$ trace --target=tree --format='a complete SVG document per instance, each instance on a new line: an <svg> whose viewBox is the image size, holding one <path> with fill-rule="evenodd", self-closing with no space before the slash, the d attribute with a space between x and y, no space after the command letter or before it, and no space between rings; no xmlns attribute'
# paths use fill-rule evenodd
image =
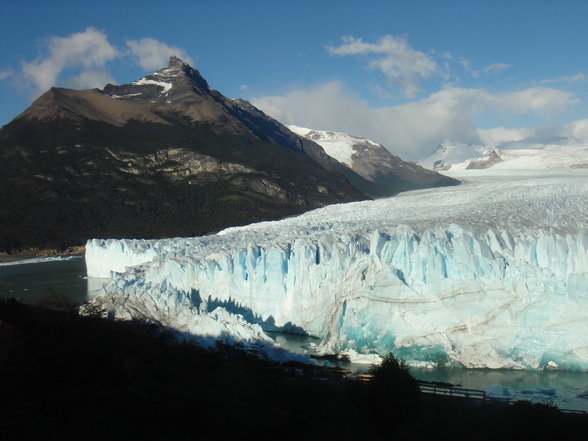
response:
<svg viewBox="0 0 588 441"><path fill-rule="evenodd" d="M419 406L420 389L416 380L409 372L409 368L404 361L395 357L393 353L388 353L379 365L372 365L369 370L369 373L374 376L371 385L371 400L374 410L378 414L380 421L395 422L399 422L415 414Z"/></svg>

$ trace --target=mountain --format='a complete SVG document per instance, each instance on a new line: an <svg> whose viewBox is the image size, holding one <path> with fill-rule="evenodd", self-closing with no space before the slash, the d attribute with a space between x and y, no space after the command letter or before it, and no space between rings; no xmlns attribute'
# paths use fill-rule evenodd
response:
<svg viewBox="0 0 588 441"><path fill-rule="evenodd" d="M497 169L524 170L582 168L588 168L588 142L585 140L560 137L555 139L503 143L492 145L464 144L446 140L441 143L433 155L420 161L419 164L431 170L453 170L484 169L488 168Z"/></svg>
<svg viewBox="0 0 588 441"><path fill-rule="evenodd" d="M402 191L459 184L459 181L424 168L411 162L407 162L392 154L380 144L365 138L339 132L314 130L293 125L287 127L293 132L317 143L322 147L328 155L345 165L368 182L362 186L358 185L363 191L374 196L389 196Z"/></svg>
<svg viewBox="0 0 588 441"><path fill-rule="evenodd" d="M329 204L366 199L366 195L352 185L340 170L360 180L353 172L329 157L319 145L295 134L245 101L229 99L210 87L200 73L176 57L171 57L168 66L130 84L106 86L102 89L76 90L53 88L38 98L31 106L0 130L0 160L2 167L0 178L0 250L9 251L32 247L59 248L83 243L90 237L148 238L201 235L230 226L285 217Z"/></svg>

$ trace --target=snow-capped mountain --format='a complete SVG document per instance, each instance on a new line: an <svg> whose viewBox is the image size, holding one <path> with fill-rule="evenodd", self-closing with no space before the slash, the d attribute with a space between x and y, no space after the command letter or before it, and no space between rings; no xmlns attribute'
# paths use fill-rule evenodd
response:
<svg viewBox="0 0 588 441"><path fill-rule="evenodd" d="M219 336L233 328L239 338L255 339L260 327L266 330L300 330L322 338L322 351L366 355L393 352L415 366L447 365L483 368L588 369L588 170L574 170L492 174L479 170L470 172L463 185L410 192L391 198L329 206L293 218L228 229L212 236L154 241L94 240L87 243L86 260L89 276L113 278L94 303L116 316L152 319L197 335Z"/></svg>
<svg viewBox="0 0 588 441"><path fill-rule="evenodd" d="M458 181L424 168L414 163L405 161L392 154L383 146L371 140L342 132L324 131L305 128L289 124L288 128L295 133L321 145L327 154L341 163L346 165L359 175L371 183L373 187L372 194L377 195L387 195L401 191L449 185L457 185Z"/></svg>
<svg viewBox="0 0 588 441"><path fill-rule="evenodd" d="M522 170L543 169L588 168L588 141L565 138L560 138L545 142L514 142L492 145L483 145L456 143L449 140L442 142L435 153L429 157L419 161L420 165L429 169L442 171L453 170L480 169L484 168Z"/></svg>
<svg viewBox="0 0 588 441"><path fill-rule="evenodd" d="M361 147L376 151L382 150L382 146L370 140L346 133L329 131L324 131L305 128L294 125L287 125L289 129L301 136L303 136L316 142L324 148L326 153L340 162L350 167L353 167L353 157Z"/></svg>

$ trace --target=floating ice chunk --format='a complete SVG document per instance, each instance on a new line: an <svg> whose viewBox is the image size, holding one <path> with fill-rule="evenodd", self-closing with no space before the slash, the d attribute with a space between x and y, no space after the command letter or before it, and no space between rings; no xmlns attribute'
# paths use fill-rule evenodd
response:
<svg viewBox="0 0 588 441"><path fill-rule="evenodd" d="M486 387L485 390L486 394L490 397L505 398L510 398L512 394L511 393L508 388L500 384L494 384Z"/></svg>
<svg viewBox="0 0 588 441"><path fill-rule="evenodd" d="M356 351L352 349L348 349L343 355L346 355L351 363L362 364L379 365L382 361L382 357L376 354L361 354Z"/></svg>

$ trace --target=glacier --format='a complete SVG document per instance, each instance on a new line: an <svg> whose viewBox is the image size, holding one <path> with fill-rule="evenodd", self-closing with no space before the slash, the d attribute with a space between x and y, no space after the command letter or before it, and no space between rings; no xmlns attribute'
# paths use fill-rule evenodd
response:
<svg viewBox="0 0 588 441"><path fill-rule="evenodd" d="M116 318L147 318L179 330L216 339L226 337L238 341L270 341L263 331L277 330L304 333L321 338L319 352L351 354L355 360L393 352L414 367L457 366L472 368L550 369L588 370L588 170L508 171L472 170L450 175L463 179L463 185L408 192L392 198L329 206L287 219L230 228L210 236L153 240L89 239L86 248L87 276L111 279L92 302Z"/></svg>

